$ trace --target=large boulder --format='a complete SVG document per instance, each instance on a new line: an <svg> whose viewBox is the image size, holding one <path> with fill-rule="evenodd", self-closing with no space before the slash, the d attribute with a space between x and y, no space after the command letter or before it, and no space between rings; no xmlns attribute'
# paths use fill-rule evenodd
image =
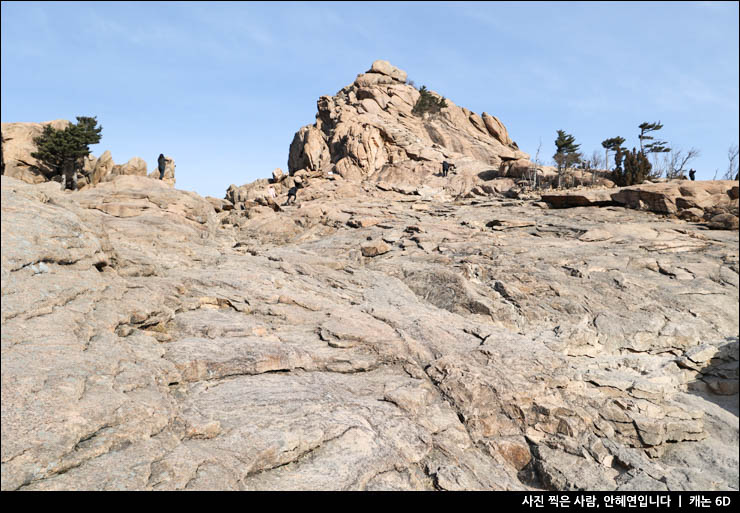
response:
<svg viewBox="0 0 740 513"><path fill-rule="evenodd" d="M550 205L554 208L567 208L585 206L600 206L613 205L612 195L609 190L599 189L582 189L563 192L555 192L542 195L542 200Z"/></svg>
<svg viewBox="0 0 740 513"><path fill-rule="evenodd" d="M663 214L678 214L682 209L699 208L705 210L711 207L737 207L737 200L733 200L731 196L733 187L737 187L735 182L727 180L703 181L672 180L662 183L649 183L615 189L612 195L612 200L629 208L650 211Z"/></svg>
<svg viewBox="0 0 740 513"><path fill-rule="evenodd" d="M500 121L499 119L484 112L483 112L481 116L484 124L490 135L499 140L503 144L511 146L512 142L504 125Z"/></svg>
<svg viewBox="0 0 740 513"><path fill-rule="evenodd" d="M105 179L112 171L115 165L110 151L107 150L96 160L95 165L89 178L89 183L92 185L96 185Z"/></svg>
<svg viewBox="0 0 740 513"><path fill-rule="evenodd" d="M147 176L147 164L142 158L138 157L134 157L122 166L122 173L120 174L139 176ZM173 163L173 178L174 176L174 161Z"/></svg>
<svg viewBox="0 0 740 513"><path fill-rule="evenodd" d="M367 73L379 73L388 76L397 81L401 82L405 82L407 78L407 73L391 65L388 61L382 60L377 60L371 65L371 69Z"/></svg>
<svg viewBox="0 0 740 513"><path fill-rule="evenodd" d="M45 126L49 125L58 130L64 130L71 122L60 119L38 123L19 122L7 123L2 123L2 152L5 165L4 174L18 179L28 183L41 183L49 179L37 169L38 161L30 155L37 150L34 139L42 134Z"/></svg>
<svg viewBox="0 0 740 513"><path fill-rule="evenodd" d="M330 162L330 155L326 143L319 130L313 126L305 126L295 134L293 142L291 143L288 162L290 174L294 174L297 170L306 168L313 170L319 169Z"/></svg>

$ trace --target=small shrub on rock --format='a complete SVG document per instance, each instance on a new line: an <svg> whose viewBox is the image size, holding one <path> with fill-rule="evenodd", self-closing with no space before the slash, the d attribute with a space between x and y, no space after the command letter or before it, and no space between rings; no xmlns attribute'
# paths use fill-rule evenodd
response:
<svg viewBox="0 0 740 513"><path fill-rule="evenodd" d="M447 104L444 97L439 98L427 90L426 86L422 86L419 90L420 96L413 109L412 108L412 113L417 116L421 116L425 113L438 113L442 108L447 107Z"/></svg>

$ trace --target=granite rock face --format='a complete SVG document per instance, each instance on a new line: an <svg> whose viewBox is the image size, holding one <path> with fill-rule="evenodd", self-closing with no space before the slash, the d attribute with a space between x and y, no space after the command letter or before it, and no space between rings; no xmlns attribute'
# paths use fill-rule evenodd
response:
<svg viewBox="0 0 740 513"><path fill-rule="evenodd" d="M527 199L457 200L444 187L353 180L309 170L248 187L246 192L279 189L275 205L284 203L286 181L304 175L297 204L273 208L260 191L230 207L147 177L123 175L78 192L61 191L55 183L30 184L2 176L2 489L7 490L347 489L352 490L655 489L736 489L738 480L738 234L619 206L546 209ZM394 71L380 65L362 81L397 87Z"/></svg>
<svg viewBox="0 0 740 513"><path fill-rule="evenodd" d="M317 103L316 124L301 127L290 146L288 169L291 176L302 170L326 176L330 172L351 181L367 180L395 185L418 186L424 184L446 189L450 194L465 195L476 185L499 176L505 176L514 163L520 168L530 157L518 148L500 119L486 113L479 115L456 105L449 99L439 113L418 115L411 112L420 96L419 90L406 82L406 73L385 61L376 61L366 73L358 75L354 82L332 96L322 96ZM456 165L455 172L443 178L441 165L445 160Z"/></svg>

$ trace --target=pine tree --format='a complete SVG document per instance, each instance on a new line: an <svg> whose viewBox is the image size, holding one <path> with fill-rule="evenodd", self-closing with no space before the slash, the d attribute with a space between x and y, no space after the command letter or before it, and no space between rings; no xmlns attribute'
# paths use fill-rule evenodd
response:
<svg viewBox="0 0 740 513"><path fill-rule="evenodd" d="M646 180L651 174L652 167L646 156L642 151L638 152L635 148L630 152L620 147L617 150L615 156L616 166L612 175L617 186L626 186L639 184Z"/></svg>
<svg viewBox="0 0 740 513"><path fill-rule="evenodd" d="M563 171L580 161L581 155L578 151L580 144L575 144L575 139L573 135L568 134L562 130L557 130L558 137L555 141L556 149L556 153L552 156L558 167L558 187L561 187L561 180Z"/></svg>
<svg viewBox="0 0 740 513"><path fill-rule="evenodd" d="M44 126L42 134L33 140L38 149L30 155L38 160L37 169L50 178L63 173L65 166L75 166L83 158L90 154L89 144L97 144L101 138L102 127L97 127L97 117L81 117L77 116L77 124L72 124L61 130L56 129L49 125Z"/></svg>
<svg viewBox="0 0 740 513"><path fill-rule="evenodd" d="M608 170L608 154L610 150L616 152L626 140L622 137L616 137L609 138L601 142L603 148L605 149L605 166Z"/></svg>
<svg viewBox="0 0 740 513"><path fill-rule="evenodd" d="M655 123L644 122L639 125L640 133L638 137L640 141L640 152L645 153L646 146L643 141L650 140L654 140L654 137L645 134L656 131L662 129L663 125L659 122ZM656 141L647 145L648 148L654 148L652 152L670 151L670 149L663 149L667 143L664 141Z"/></svg>

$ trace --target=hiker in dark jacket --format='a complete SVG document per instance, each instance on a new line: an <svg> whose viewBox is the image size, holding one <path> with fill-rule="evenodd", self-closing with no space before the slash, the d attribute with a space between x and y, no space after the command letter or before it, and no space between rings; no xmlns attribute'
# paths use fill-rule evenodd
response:
<svg viewBox="0 0 740 513"><path fill-rule="evenodd" d="M303 182L302 182L300 178L296 179L295 185L289 189L288 196L287 200L284 206L289 204L291 200L292 197L293 201L293 204L295 204L298 189L303 188L304 186Z"/></svg>
<svg viewBox="0 0 740 513"><path fill-rule="evenodd" d="M166 164L166 159L163 154L160 154L158 158L158 167L160 174L160 179L161 181L164 177L165 170Z"/></svg>
<svg viewBox="0 0 740 513"><path fill-rule="evenodd" d="M447 161L443 161L442 166L442 176L446 177L448 175L448 171L451 169L455 169L455 165L453 164L448 163Z"/></svg>

